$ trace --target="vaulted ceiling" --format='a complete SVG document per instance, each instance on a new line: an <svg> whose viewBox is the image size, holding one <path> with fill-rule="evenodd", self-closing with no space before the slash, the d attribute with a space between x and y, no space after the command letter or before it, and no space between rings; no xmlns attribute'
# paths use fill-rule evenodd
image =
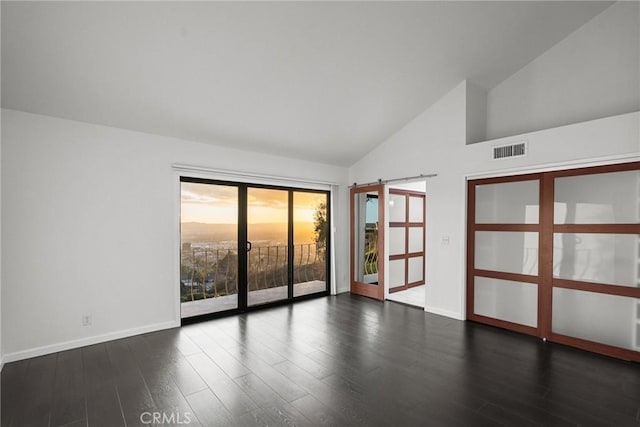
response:
<svg viewBox="0 0 640 427"><path fill-rule="evenodd" d="M10 2L2 1L2 107L238 148L349 166L412 119L464 79L469 79L489 90L605 9L611 2L500 2Z"/></svg>

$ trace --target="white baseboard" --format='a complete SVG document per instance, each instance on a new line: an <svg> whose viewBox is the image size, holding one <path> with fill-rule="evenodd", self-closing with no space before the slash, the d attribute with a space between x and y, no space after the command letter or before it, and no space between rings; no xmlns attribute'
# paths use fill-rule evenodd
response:
<svg viewBox="0 0 640 427"><path fill-rule="evenodd" d="M466 320L466 316L463 314L456 312L442 309L437 307L429 306L425 306L424 311L426 312L451 318L458 320Z"/></svg>
<svg viewBox="0 0 640 427"><path fill-rule="evenodd" d="M115 332L58 343L34 348L6 354L2 356L2 361L7 363L30 358L86 346L142 334L181 326L179 321L169 321Z"/></svg>

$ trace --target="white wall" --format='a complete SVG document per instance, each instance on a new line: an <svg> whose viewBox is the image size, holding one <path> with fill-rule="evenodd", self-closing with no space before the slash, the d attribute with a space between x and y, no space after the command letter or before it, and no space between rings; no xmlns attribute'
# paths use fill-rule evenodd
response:
<svg viewBox="0 0 640 427"><path fill-rule="evenodd" d="M178 228L177 217L179 200L177 176L171 165L176 162L201 165L209 167L307 179L346 183L347 170L342 168L111 128L3 109L2 148L2 222L3 290L2 306L3 344L7 361L134 333L177 325L176 310ZM346 278L347 226L341 213L337 217L337 270L340 281ZM341 188L335 208L344 212L345 188ZM83 314L92 314L93 324L87 327L80 326Z"/></svg>
<svg viewBox="0 0 640 427"><path fill-rule="evenodd" d="M387 186L391 189L410 190L416 191L425 192L426 188L426 181L422 180L419 181L391 184Z"/></svg>
<svg viewBox="0 0 640 427"><path fill-rule="evenodd" d="M491 90L488 95L487 116L487 139L507 136L636 111L640 110L640 2L617 2L559 43Z"/></svg>
<svg viewBox="0 0 640 427"><path fill-rule="evenodd" d="M1 193L2 185L2 170L1 168L2 162L2 112L0 109L0 371L2 370L4 362L3 358L2 335L2 252L1 248L2 234L2 191ZM2 99L1 92L1 87L0 90L0 100ZM1 8L0 6L0 22L1 20ZM1 70L0 72L0 82L1 80ZM1 37L0 39L0 46L1 44Z"/></svg>
<svg viewBox="0 0 640 427"><path fill-rule="evenodd" d="M349 233L350 221L349 187L346 185L341 185L335 193L334 198L334 204L331 209L334 215L336 229L334 231L335 256L334 258L337 264L333 270L335 275L336 287L337 293L342 293L350 290L350 237ZM348 176L348 171L346 168L340 172Z"/></svg>
<svg viewBox="0 0 640 427"><path fill-rule="evenodd" d="M425 310L457 318L465 318L466 184L466 176L492 176L564 167L589 165L602 161L618 161L640 157L640 114L633 113L476 144L466 145L466 82L463 82L365 157L350 169L349 181L369 182L379 178L390 179L422 173L438 173L437 177L427 179L427 286ZM529 153L526 157L495 161L491 160L491 145L522 139L529 140ZM449 238L449 244L442 243L445 236Z"/></svg>
<svg viewBox="0 0 640 427"><path fill-rule="evenodd" d="M0 244L0 371L2 370L4 362L3 354L2 337L2 245ZM2 162L2 110L0 110L0 242L1 244L2 238L2 166L1 168ZM1 100L1 94L0 97Z"/></svg>
<svg viewBox="0 0 640 427"><path fill-rule="evenodd" d="M428 199L427 207L426 282L426 310L454 317L461 318L464 294L460 285L463 281L464 269L460 268L463 262L465 201L465 184L459 159L463 152L466 142L465 120L466 116L466 84L463 82L382 144L350 168L349 182L369 182L379 179L391 179L437 172L438 176L427 180L426 191ZM443 236L450 236L450 245L439 244Z"/></svg>
<svg viewBox="0 0 640 427"><path fill-rule="evenodd" d="M467 126L466 133L467 131L466 143L469 144L487 140L487 101L488 93L484 88L467 81L467 99L466 104Z"/></svg>

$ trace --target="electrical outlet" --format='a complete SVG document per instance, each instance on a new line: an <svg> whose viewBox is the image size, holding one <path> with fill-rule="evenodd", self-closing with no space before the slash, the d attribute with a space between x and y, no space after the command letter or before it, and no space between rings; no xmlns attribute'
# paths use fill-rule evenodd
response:
<svg viewBox="0 0 640 427"><path fill-rule="evenodd" d="M92 324L92 320L91 315L83 315L82 318L82 326L88 326Z"/></svg>

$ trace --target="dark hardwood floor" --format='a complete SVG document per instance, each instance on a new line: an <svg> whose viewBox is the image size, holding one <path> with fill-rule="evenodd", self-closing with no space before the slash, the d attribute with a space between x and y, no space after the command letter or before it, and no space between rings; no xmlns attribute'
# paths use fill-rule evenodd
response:
<svg viewBox="0 0 640 427"><path fill-rule="evenodd" d="M523 426L640 426L640 365L604 357L487 326L440 317L403 305L345 294L134 337L7 364L2 371L1 394L1 426L126 426L151 425L155 416L158 425L258 426L487 426L500 425Z"/></svg>

